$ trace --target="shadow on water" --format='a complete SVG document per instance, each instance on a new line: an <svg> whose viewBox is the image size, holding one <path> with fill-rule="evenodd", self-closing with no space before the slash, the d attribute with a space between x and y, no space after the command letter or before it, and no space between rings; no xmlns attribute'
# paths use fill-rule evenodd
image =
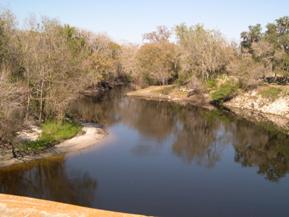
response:
<svg viewBox="0 0 289 217"><path fill-rule="evenodd" d="M93 121L101 123L108 127L119 122L121 122L136 130L147 139L152 138L161 143L169 137L173 135L174 141L171 147L174 154L182 158L185 162L190 163L193 161L205 166L212 167L221 157L223 149L227 146L232 145L235 150L235 161L246 167L258 167L258 174L265 176L269 181L275 181L284 176L289 172L289 140L288 135L274 131L270 132L261 126L256 126L252 123L221 111L217 110L209 111L195 107L187 107L173 103L124 98L122 91L113 91L100 100L95 100L92 98L82 98L76 103L72 109L73 115L77 116L86 121ZM137 154L151 152L147 149L153 148L146 145L137 144L133 152Z"/></svg>
<svg viewBox="0 0 289 217"><path fill-rule="evenodd" d="M93 121L102 123L106 126L112 125L118 122L122 122L135 129L146 138L157 139L160 143L168 137L173 134L175 140L172 146L172 151L178 156L188 163L194 161L205 166L212 167L221 157L221 153L225 145L233 145L235 152L235 161L246 167L258 167L258 174L264 175L268 180L275 181L284 176L289 172L289 142L288 135L275 131L271 132L259 126L256 126L252 123L217 110L209 111L194 107L186 107L172 103L149 101L144 100L123 98L121 91L115 91L101 99L83 98L76 104L72 111L76 115L87 121ZM135 153L148 152L150 147L135 147Z"/></svg>
<svg viewBox="0 0 289 217"><path fill-rule="evenodd" d="M1 192L42 198L99 208L164 216L192 216L192 212L198 216L228 216L267 216L278 213L280 217L285 215L289 210L283 201L289 201L289 196L284 195L288 189L289 183L287 175L289 171L289 136L277 131L270 130L219 110L209 111L195 107L178 105L173 103L150 101L125 97L122 91L112 91L101 99L87 98L80 98L71 107L71 115L85 121L92 121L104 125L117 140L105 142L112 144L100 150L94 151L67 159L63 157L56 160L41 160L17 168L0 171ZM266 196L275 194L275 199L271 199ZM222 195L222 198L215 199L216 195ZM255 208L251 207L254 202Z"/></svg>
<svg viewBox="0 0 289 217"><path fill-rule="evenodd" d="M69 203L78 205L91 206L91 203L94 199L94 193L97 188L97 181L91 178L88 174L73 170L68 172L66 170L64 156L60 157L40 160L21 165L17 165L10 169L1 171L0 182L0 192L2 193L13 194L37 198Z"/></svg>

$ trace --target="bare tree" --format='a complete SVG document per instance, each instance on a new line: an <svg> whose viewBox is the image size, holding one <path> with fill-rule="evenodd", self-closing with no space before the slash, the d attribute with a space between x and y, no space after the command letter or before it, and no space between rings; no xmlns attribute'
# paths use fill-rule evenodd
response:
<svg viewBox="0 0 289 217"><path fill-rule="evenodd" d="M198 77L202 79L207 79L221 73L224 73L232 55L233 55L233 50L230 45L223 38L218 32L210 30L205 30L203 26L199 25L189 27L183 24L176 27L176 33L181 54L181 61L182 71L185 75L184 77L190 78L194 74Z"/></svg>
<svg viewBox="0 0 289 217"><path fill-rule="evenodd" d="M146 41L153 43L157 43L161 42L168 41L171 35L171 31L165 26L158 26L156 31L155 31L148 33L144 34L143 39Z"/></svg>

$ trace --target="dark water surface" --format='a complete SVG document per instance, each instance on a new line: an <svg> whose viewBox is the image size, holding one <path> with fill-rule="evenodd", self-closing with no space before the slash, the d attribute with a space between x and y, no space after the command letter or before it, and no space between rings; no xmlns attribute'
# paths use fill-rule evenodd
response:
<svg viewBox="0 0 289 217"><path fill-rule="evenodd" d="M267 125L267 130L261 127L235 117L217 111L209 112L198 108L182 106L164 102L154 102L123 97L120 91L106 96L101 103L90 99L80 99L72 109L72 113L87 121L97 121L103 124L110 134L101 144L73 156L60 156L54 159L42 160L15 167L0 170L0 192L41 198L109 210L160 216L235 216L256 216L289 217L289 138L271 129Z"/></svg>

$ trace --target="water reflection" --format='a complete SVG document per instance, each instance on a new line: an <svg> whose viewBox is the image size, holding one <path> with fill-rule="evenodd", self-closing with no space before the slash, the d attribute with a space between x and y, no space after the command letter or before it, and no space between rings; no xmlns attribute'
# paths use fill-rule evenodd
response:
<svg viewBox="0 0 289 217"><path fill-rule="evenodd" d="M289 139L287 135L280 133L273 133L257 128L252 128L249 124L244 122L236 127L234 133L234 139L233 143L236 151L235 156L235 160L240 163L244 166L249 167L253 166L258 168L258 173L265 176L268 180L273 181L277 181L288 173L289 169L289 145L288 141Z"/></svg>
<svg viewBox="0 0 289 217"><path fill-rule="evenodd" d="M108 126L120 120L117 114L121 105L121 100L123 96L123 91L111 91L111 93L105 95L101 98L87 97L79 97L70 107L70 111L69 111L71 116L79 118L84 121L89 122L93 122L100 123L104 125Z"/></svg>
<svg viewBox="0 0 289 217"><path fill-rule="evenodd" d="M246 167L257 167L257 173L272 181L276 181L287 174L289 170L289 141L288 136L280 133L270 132L261 127L255 126L247 121L233 117L217 111L208 111L192 107L190 108L170 103L149 101L122 97L122 91L115 91L107 95L99 101L88 98L80 99L72 108L73 115L76 115L87 121L96 121L102 123L108 127L119 122L120 122L138 131L144 137L133 148L132 153L139 155L145 155L154 154L158 152L165 141L171 140L171 148L174 154L183 159L184 162L190 163L194 162L207 167L213 167L222 157L223 150L229 145L233 145L235 152L235 161ZM155 142L148 142L155 139Z"/></svg>
<svg viewBox="0 0 289 217"><path fill-rule="evenodd" d="M93 121L103 124L111 134L113 139L105 139L101 149L93 149L73 157L44 160L33 162L23 166L0 171L0 192L36 197L82 205L91 207L156 216L211 216L235 216L288 216L289 184L289 177L285 177L289 171L289 138L285 135L251 123L224 112L215 110L209 111L192 107L186 107L170 103L148 101L124 97L120 91L113 91L99 100L88 98L80 98L71 108L71 115L86 121Z"/></svg>
<svg viewBox="0 0 289 217"><path fill-rule="evenodd" d="M137 100L132 100L126 99L121 105L119 109L121 118L123 122L129 126L139 131L139 133L149 138L153 138L160 142L167 138L173 131L175 126L174 124L176 120L175 111L174 113L173 107L167 106L163 106L162 103L156 103L151 101Z"/></svg>
<svg viewBox="0 0 289 217"><path fill-rule="evenodd" d="M218 119L209 117L207 112L198 110L199 109L195 108L189 111L187 115L180 113L179 126L176 130L176 140L172 147L175 153L179 156L184 158L188 162L194 161L201 165L204 165L208 167L213 167L218 160L220 160L221 154L224 147L228 142L228 138L231 138L221 122Z"/></svg>
<svg viewBox="0 0 289 217"><path fill-rule="evenodd" d="M97 186L97 181L89 176L88 174L77 171L66 171L64 156L51 159L41 160L1 171L0 182L0 192L3 193L13 194L47 199L55 201L63 202L86 206L90 206L92 201L94 200L95 193Z"/></svg>

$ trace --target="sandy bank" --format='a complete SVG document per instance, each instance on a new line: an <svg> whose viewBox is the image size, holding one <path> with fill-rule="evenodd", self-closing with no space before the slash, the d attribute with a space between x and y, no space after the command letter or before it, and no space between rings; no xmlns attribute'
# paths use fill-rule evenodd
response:
<svg viewBox="0 0 289 217"><path fill-rule="evenodd" d="M137 97L149 100L169 101L174 102L185 105L188 104L209 109L213 109L213 107L210 103L207 95L199 94L188 97L188 90L181 88L176 85L164 85L162 86L150 86L146 88L133 91L127 93L126 95L132 97Z"/></svg>
<svg viewBox="0 0 289 217"><path fill-rule="evenodd" d="M24 197L2 194L0 194L0 212L2 217L21 217L25 216L34 217L91 217L141 217L141 215L137 215L117 212L108 211L83 207L61 203L43 200Z"/></svg>
<svg viewBox="0 0 289 217"><path fill-rule="evenodd" d="M282 131L289 132L289 94L282 95L274 100L262 97L259 92L265 88L261 86L258 89L246 92L242 92L240 93L229 101L225 102L223 105L234 113L250 121L255 122L266 122L271 123L279 127ZM127 96L138 97L149 100L171 101L176 102L182 104L188 104L209 109L213 109L214 107L210 102L209 96L204 94L196 94L189 97L187 90L181 88L175 85L166 85L164 86L150 86L150 87L133 91L127 93ZM289 91L288 87L278 87L279 88L283 88L285 93L289 93Z"/></svg>
<svg viewBox="0 0 289 217"><path fill-rule="evenodd" d="M255 121L260 122L268 121L289 133L289 96L284 90L288 90L287 87L278 87L281 89L285 89L282 91L286 94L281 94L273 99L267 98L260 95L260 90L265 87L260 87L256 89L251 91L241 93L229 101L225 102L224 106L229 109L233 112L251 121Z"/></svg>
<svg viewBox="0 0 289 217"><path fill-rule="evenodd" d="M75 137L71 139L65 141L59 144L54 147L54 151L58 153L64 153L78 151L86 148L96 144L99 141L107 134L104 130L98 127L94 124L84 124L84 127L82 128L83 134Z"/></svg>
<svg viewBox="0 0 289 217"><path fill-rule="evenodd" d="M242 93L232 99L231 100L224 103L225 106L231 108L237 108L245 110L252 110L256 112L273 115L277 115L289 119L289 95L277 97L277 98L272 100L272 99L265 98L258 94L258 90L255 90L244 93Z"/></svg>
<svg viewBox="0 0 289 217"><path fill-rule="evenodd" d="M58 144L53 147L46 150L38 154L34 155L30 155L19 158L13 158L12 154L10 151L7 155L3 156L0 156L0 167L5 167L33 160L49 157L54 156L59 154L63 154L76 152L89 147L96 146L100 146L99 142L108 134L105 131L94 124L85 123L83 126L82 130L82 134Z"/></svg>

